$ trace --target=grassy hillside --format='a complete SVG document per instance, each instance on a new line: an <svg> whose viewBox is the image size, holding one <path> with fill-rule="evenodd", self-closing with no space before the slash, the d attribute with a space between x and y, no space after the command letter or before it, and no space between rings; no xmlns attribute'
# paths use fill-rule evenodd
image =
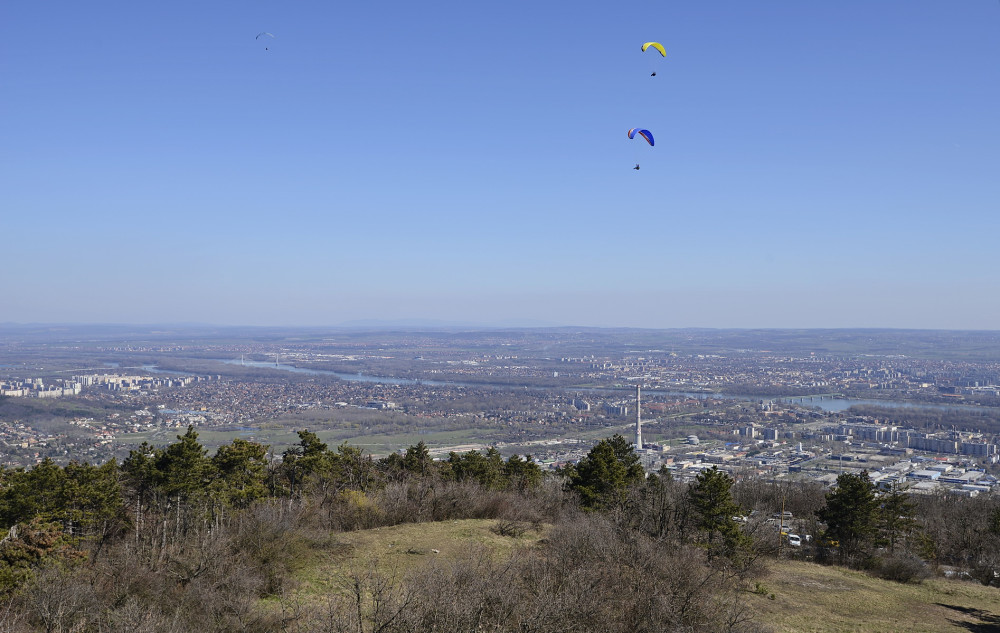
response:
<svg viewBox="0 0 1000 633"><path fill-rule="evenodd" d="M861 572L794 561L777 561L772 564L771 574L762 582L775 597L756 596L753 605L760 621L768 624L778 633L891 633L942 633L951 632L1000 633L1000 589L984 587L976 583L935 578L918 585L905 585L873 578Z"/></svg>
<svg viewBox="0 0 1000 633"><path fill-rule="evenodd" d="M761 581L767 592L749 596L758 621L777 633L945 633L949 632L1000 633L1000 590L965 581L932 579L918 585L905 585L877 579L860 572L796 561L773 561L770 574ZM518 538L504 537L493 532L495 520L463 520L435 523L409 524L337 535L338 546L317 552L299 573L302 589L316 598L339 588L346 573L363 569L375 561L382 570L392 570L397 577L417 567L434 561L439 563L460 557L472 547L484 546L500 554L509 553L514 547L536 547L545 534L530 531Z"/></svg>

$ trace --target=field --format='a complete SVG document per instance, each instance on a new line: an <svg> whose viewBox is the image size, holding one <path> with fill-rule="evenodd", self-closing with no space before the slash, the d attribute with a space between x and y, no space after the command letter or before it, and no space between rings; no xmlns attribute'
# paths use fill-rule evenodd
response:
<svg viewBox="0 0 1000 633"><path fill-rule="evenodd" d="M755 620L766 625L775 633L1000 633L1000 590L965 581L936 578L917 584L904 585L871 577L861 572L804 562L783 560L770 562L771 572L761 582L766 592L751 595L751 603L756 614ZM337 591L345 575L352 570L361 570L375 562L381 570L389 570L397 577L414 568L431 562L442 563L461 555L470 547L485 546L499 554L507 553L515 547L535 547L545 534L531 531L516 539L497 535L490 529L497 523L492 520L465 520L434 523L412 524L340 534L336 538L338 545L313 557L310 564L298 572L304 590L316 598L329 591Z"/></svg>

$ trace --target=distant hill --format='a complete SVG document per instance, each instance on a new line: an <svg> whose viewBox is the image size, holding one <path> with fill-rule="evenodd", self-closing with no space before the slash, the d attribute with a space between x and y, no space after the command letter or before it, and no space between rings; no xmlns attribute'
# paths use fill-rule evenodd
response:
<svg viewBox="0 0 1000 633"><path fill-rule="evenodd" d="M482 330L513 328L544 328L559 327L559 324L535 320L507 320L490 323L428 319L396 319L392 320L372 319L361 319L343 322L335 326L341 328L365 330L376 329L419 329L423 328L436 329L484 329Z"/></svg>
<svg viewBox="0 0 1000 633"><path fill-rule="evenodd" d="M249 338L274 342L291 341L299 342L336 337L378 336L383 343L387 337L425 333L436 336L460 334L468 338L481 334L486 339L502 332L520 337L526 342L540 342L546 346L558 344L559 354L568 356L591 354L598 348L702 354L740 355L750 353L762 353L825 357L861 356L880 357L905 356L919 358L994 362L1000 359L1000 331L905 330L901 329L721 329L695 328L672 329L604 328L559 325L532 320L509 320L487 323L425 319L362 319L342 322L333 326L241 326L188 323L146 324L36 324L0 323L0 342L7 338L25 342L84 341L128 341L133 344L144 341L209 340L233 340Z"/></svg>

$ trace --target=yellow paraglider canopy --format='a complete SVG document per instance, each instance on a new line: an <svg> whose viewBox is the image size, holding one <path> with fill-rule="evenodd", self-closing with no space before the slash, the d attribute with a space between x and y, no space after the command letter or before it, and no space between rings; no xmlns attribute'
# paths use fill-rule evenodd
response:
<svg viewBox="0 0 1000 633"><path fill-rule="evenodd" d="M665 49L660 43L656 42L647 42L642 45L641 49L643 53L644 52L651 47L655 49L664 57L666 56Z"/></svg>

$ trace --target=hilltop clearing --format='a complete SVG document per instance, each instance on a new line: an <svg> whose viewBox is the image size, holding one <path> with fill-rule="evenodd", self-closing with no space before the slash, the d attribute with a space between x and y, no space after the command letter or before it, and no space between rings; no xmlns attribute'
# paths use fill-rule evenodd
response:
<svg viewBox="0 0 1000 633"><path fill-rule="evenodd" d="M893 633L1000 632L1000 590L966 581L934 578L919 584L904 584L878 579L858 571L798 561L780 560L768 562L770 571L759 583L760 592L748 594L754 620L762 630L777 633ZM309 600L325 600L331 592L343 592L349 587L351 574L378 568L388 578L401 582L411 574L426 578L434 575L431 569L446 570L485 550L497 561L504 561L520 547L536 551L545 547L548 528L527 531L516 539L496 534L497 520L463 520L401 525L337 534L338 547L317 553L312 562L299 572L300 589Z"/></svg>

